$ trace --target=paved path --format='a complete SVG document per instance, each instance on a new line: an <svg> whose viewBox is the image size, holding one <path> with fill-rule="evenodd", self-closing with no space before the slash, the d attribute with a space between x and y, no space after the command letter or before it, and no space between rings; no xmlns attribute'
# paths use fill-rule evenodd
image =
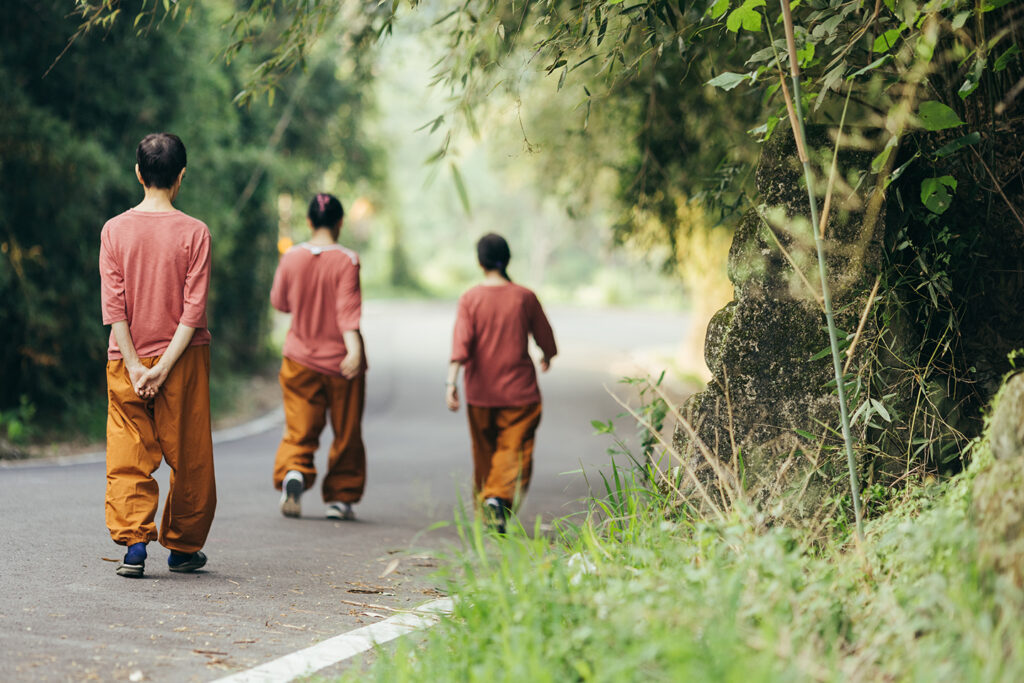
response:
<svg viewBox="0 0 1024 683"><path fill-rule="evenodd" d="M454 507L467 496L470 465L465 414L451 415L443 406L443 385L454 306L450 303L369 302L364 310L364 329L371 363L365 431L369 461L368 490L353 523L327 521L316 488L304 498L303 520L284 519L277 510L278 493L270 487L270 469L281 427L216 446L219 506L206 551L211 559L205 571L192 575L169 574L165 569L166 551L151 543L146 579L128 580L115 576L113 563L124 551L109 540L103 518L104 468L100 462L65 466L22 466L0 470L0 681L43 680L130 680L183 681L207 681L256 665L390 615L388 608L410 608L440 595L430 570L438 563L427 549L442 547L454 536L450 527L429 531L433 523L451 519ZM538 436L534 482L522 514L527 519L567 514L587 489L583 476L569 471L605 464L607 442L591 436L590 419L611 417L619 411L602 386L615 384L609 369L633 347L671 344L684 337L684 316L620 311L591 311L553 307L549 312L562 352L542 381L546 409ZM165 491L165 467L157 475Z"/></svg>

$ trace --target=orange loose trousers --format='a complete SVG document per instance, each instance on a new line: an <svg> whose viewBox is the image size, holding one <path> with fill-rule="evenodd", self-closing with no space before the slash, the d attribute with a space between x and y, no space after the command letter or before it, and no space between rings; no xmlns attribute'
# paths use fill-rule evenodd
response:
<svg viewBox="0 0 1024 683"><path fill-rule="evenodd" d="M361 424L365 400L365 373L351 380L319 372L285 357L279 375L282 390L286 423L284 434L276 455L273 479L276 488L281 489L283 480L289 470L295 470L303 473L305 489L311 488L316 478L316 469L313 461L320 437L329 416L334 437L329 451L327 472L322 484L323 501L327 503L338 502L356 503L362 498L366 479L366 454L361 432Z"/></svg>
<svg viewBox="0 0 1024 683"><path fill-rule="evenodd" d="M516 502L526 491L530 482L535 433L541 418L541 403L517 407L488 407L467 405L467 409L474 464L474 488L480 498L498 497L510 502Z"/></svg>
<svg viewBox="0 0 1024 683"><path fill-rule="evenodd" d="M113 541L122 545L158 540L165 548L184 553L195 553L205 544L214 516L216 497L210 415L209 383L210 353L208 344L186 348L153 400L142 399L136 394L122 359L107 362L107 382L108 392L106 522ZM164 506L159 536L154 522L159 492L152 475L163 459L170 468L169 488ZM147 367L152 367L160 357L139 359Z"/></svg>

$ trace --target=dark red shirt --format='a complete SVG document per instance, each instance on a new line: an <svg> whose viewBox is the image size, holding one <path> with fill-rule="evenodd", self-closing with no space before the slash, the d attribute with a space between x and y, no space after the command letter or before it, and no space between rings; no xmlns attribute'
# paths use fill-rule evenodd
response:
<svg viewBox="0 0 1024 683"><path fill-rule="evenodd" d="M107 221L101 232L99 264L101 279L102 322L106 325L127 320L137 356L144 358L160 356L164 353L180 323L195 329L190 346L209 345L211 338L207 325L206 309L211 270L211 251L210 234L206 224L178 210L153 212L131 209ZM123 358L111 330L108 347L108 359Z"/></svg>
<svg viewBox="0 0 1024 683"><path fill-rule="evenodd" d="M525 287L510 283L498 286L479 285L465 292L459 301L454 333L451 360L462 363L465 369L465 399L468 404L487 407L511 407L539 403L541 399L534 363L528 352L528 336L532 336L547 358L555 357L557 349L552 329L535 294Z"/></svg>
<svg viewBox="0 0 1024 683"><path fill-rule="evenodd" d="M359 277L359 259L357 253L339 245L316 246L305 242L292 248L282 256L276 272L271 292L271 304L278 310L293 315L283 348L283 356L314 370L334 376L341 376L340 364L348 352L341 333L359 330L361 313L361 293Z"/></svg>

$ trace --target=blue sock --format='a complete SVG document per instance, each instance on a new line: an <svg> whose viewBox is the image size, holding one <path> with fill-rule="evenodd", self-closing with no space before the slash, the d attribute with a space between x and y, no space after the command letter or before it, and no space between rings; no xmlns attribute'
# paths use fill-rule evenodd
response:
<svg viewBox="0 0 1024 683"><path fill-rule="evenodd" d="M137 565L144 564L147 557L146 543L140 542L128 546L128 549L124 559L124 564L131 565Z"/></svg>
<svg viewBox="0 0 1024 683"><path fill-rule="evenodd" d="M182 553L177 551L171 550L168 560L168 566L174 566L179 565L192 559L194 553Z"/></svg>

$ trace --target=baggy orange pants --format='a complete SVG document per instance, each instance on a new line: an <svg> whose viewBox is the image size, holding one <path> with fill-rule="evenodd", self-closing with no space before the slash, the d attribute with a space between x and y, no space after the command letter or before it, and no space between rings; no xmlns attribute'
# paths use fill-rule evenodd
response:
<svg viewBox="0 0 1024 683"><path fill-rule="evenodd" d="M497 497L514 503L526 492L531 478L534 437L541 418L541 403L526 406L497 408L467 405L467 409L474 464L474 488L480 498Z"/></svg>
<svg viewBox="0 0 1024 683"><path fill-rule="evenodd" d="M361 424L365 400L365 373L351 380L318 372L287 358L283 358L279 379L282 387L286 422L284 434L276 455L273 479L276 488L281 489L283 480L289 470L296 470L304 474L305 489L311 488L316 478L314 455L319 445L319 440L329 415L334 438L329 451L327 472L322 483L323 502L358 502L363 494L366 478L366 454L361 432Z"/></svg>
<svg viewBox="0 0 1024 683"><path fill-rule="evenodd" d="M207 344L186 348L153 400L142 399L135 393L123 360L108 360L107 381L108 392L106 522L112 538L117 544L126 545L159 539L160 545L182 553L195 553L205 544L214 516L216 497L209 395L210 352ZM151 475L165 459L170 469L169 489L164 506L159 538L154 523L159 493L157 483ZM147 367L152 367L160 357L139 359Z"/></svg>

